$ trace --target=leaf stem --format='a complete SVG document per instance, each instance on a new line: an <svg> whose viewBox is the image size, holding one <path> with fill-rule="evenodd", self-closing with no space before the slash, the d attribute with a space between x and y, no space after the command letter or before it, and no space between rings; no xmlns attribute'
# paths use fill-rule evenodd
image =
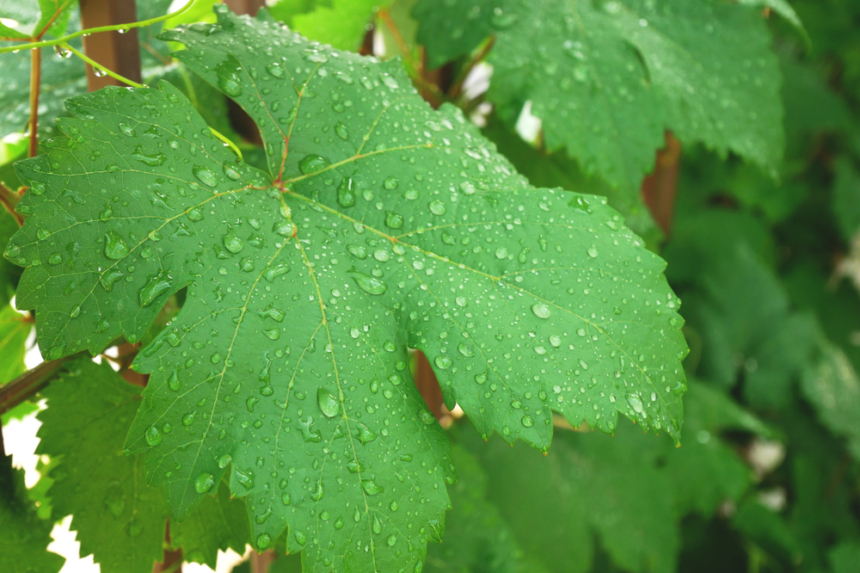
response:
<svg viewBox="0 0 860 573"><path fill-rule="evenodd" d="M20 197L20 195L10 189L2 182L0 182L0 203L7 212L15 219L19 226L23 226L24 221L24 217L16 212L15 208Z"/></svg>
<svg viewBox="0 0 860 573"><path fill-rule="evenodd" d="M42 363L0 388L0 414L7 412L26 400L46 386L60 367L67 362L87 353L81 353Z"/></svg>
<svg viewBox="0 0 860 573"><path fill-rule="evenodd" d="M220 140L234 152L237 156L237 161L243 161L243 156L239 148L228 138L210 126L209 128L213 135Z"/></svg>
<svg viewBox="0 0 860 573"><path fill-rule="evenodd" d="M38 146L38 137L37 133L38 121L38 110L40 94L41 74L41 49L36 48L31 50L30 92L29 142L28 153L28 157L33 157L37 154Z"/></svg>
<svg viewBox="0 0 860 573"><path fill-rule="evenodd" d="M66 43L61 45L62 48L70 51L85 62L94 68L119 81L127 84L133 87L142 88L148 87L144 85L122 76L93 60L77 49Z"/></svg>
<svg viewBox="0 0 860 573"><path fill-rule="evenodd" d="M189 0L184 6L175 12L147 20L136 22L85 29L53 40L31 42L26 44L0 48L0 54L8 52L13 52L24 49L39 48L65 44L70 40L86 35L97 33L115 31L126 31L133 28L145 27L168 19L178 15L188 10L194 2L194 0Z"/></svg>

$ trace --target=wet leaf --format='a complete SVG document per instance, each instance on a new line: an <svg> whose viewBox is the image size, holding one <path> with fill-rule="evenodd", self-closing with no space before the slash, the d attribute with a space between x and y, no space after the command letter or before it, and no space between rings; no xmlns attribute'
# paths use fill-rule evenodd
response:
<svg viewBox="0 0 860 573"><path fill-rule="evenodd" d="M421 22L417 40L426 46L431 67L473 51L490 34L497 37L488 61L494 68L487 97L500 108L511 126L515 123L525 102L530 100L532 113L542 120L546 144L551 151L564 147L588 174L596 173L631 195L638 193L643 175L653 169L655 152L664 145L664 130L671 130L685 145L699 141L723 155L731 150L775 175L783 152L782 105L779 96L780 74L777 59L770 49L771 37L758 10L711 0L645 2L628 0L570 2L566 0L473 0L458 2L420 1L414 13Z"/></svg>

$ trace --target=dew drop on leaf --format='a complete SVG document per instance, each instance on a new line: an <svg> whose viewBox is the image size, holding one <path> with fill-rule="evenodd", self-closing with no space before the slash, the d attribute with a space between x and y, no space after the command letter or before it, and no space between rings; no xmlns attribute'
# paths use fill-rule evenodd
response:
<svg viewBox="0 0 860 573"><path fill-rule="evenodd" d="M105 255L110 259L117 260L126 257L129 253L129 247L125 240L119 234L112 230L105 235Z"/></svg>
<svg viewBox="0 0 860 573"><path fill-rule="evenodd" d="M337 416L340 412L340 403L336 397L329 391L323 388L319 388L317 394L318 403L320 410L326 417L331 418Z"/></svg>
<svg viewBox="0 0 860 573"><path fill-rule="evenodd" d="M536 303L530 307L532 311L538 318L544 319L548 319L552 314L550 307L544 303Z"/></svg>
<svg viewBox="0 0 860 573"><path fill-rule="evenodd" d="M204 472L197 476L195 480L195 489L198 493L202 494L207 492L211 490L215 482L213 476L209 473Z"/></svg>
<svg viewBox="0 0 860 573"><path fill-rule="evenodd" d="M371 295L382 295L387 291L388 287L386 283L375 277L369 276L357 271L352 271L350 274L353 279L362 290Z"/></svg>
<svg viewBox="0 0 860 573"><path fill-rule="evenodd" d="M206 168L202 166L195 166L192 168L192 172L195 177L203 183L208 186L213 187L217 184L217 177L213 172Z"/></svg>

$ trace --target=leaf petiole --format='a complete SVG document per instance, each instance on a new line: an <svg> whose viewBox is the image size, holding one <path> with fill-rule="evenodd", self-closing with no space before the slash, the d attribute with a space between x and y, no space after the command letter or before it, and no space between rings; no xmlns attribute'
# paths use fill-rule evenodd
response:
<svg viewBox="0 0 860 573"><path fill-rule="evenodd" d="M178 15L188 10L194 2L194 0L189 0L184 6L175 12L143 21L85 29L53 40L40 41L24 44L0 48L0 54L10 52L16 52L20 50L46 47L65 44L69 41L75 38L96 33L114 31L126 31L133 28L145 27L168 19Z"/></svg>

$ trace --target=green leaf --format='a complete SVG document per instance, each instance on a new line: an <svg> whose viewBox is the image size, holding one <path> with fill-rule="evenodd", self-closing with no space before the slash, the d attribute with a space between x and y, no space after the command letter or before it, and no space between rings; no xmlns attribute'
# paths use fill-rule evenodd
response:
<svg viewBox="0 0 860 573"><path fill-rule="evenodd" d="M843 158L835 165L835 182L833 188L833 199L832 208L843 238L846 242L850 242L860 229L860 175L847 158Z"/></svg>
<svg viewBox="0 0 860 573"><path fill-rule="evenodd" d="M50 471L49 476L55 480L48 493L52 501L55 520L72 514L71 529L76 530L82 556L92 554L104 573L124 572L135 573L151 573L153 563L161 560L166 518L166 508L163 490L146 486L142 456L123 456L123 439L140 403L139 389L123 381L105 364L99 365L85 359L70 363L68 370L41 392L48 401L48 408L37 414L40 421L38 453L62 458L61 463Z"/></svg>
<svg viewBox="0 0 860 573"><path fill-rule="evenodd" d="M66 98L86 93L85 65L81 60L60 58L55 53L52 48L42 48L42 81L40 91L39 135L43 138L57 134L54 124L56 118L65 113L63 102ZM30 54L27 50L19 52L2 54L0 58L0 74L4 79L4 87L0 92L0 137L10 133L26 131L29 120ZM80 50L80 41L71 43Z"/></svg>
<svg viewBox="0 0 860 573"><path fill-rule="evenodd" d="M831 550L829 554L829 559L833 573L857 573L860 569L857 564L860 564L860 542L855 541L853 542L843 542Z"/></svg>
<svg viewBox="0 0 860 573"><path fill-rule="evenodd" d="M652 440L630 424L623 424L614 437L578 432L560 432L546 458L523 447L508 448L495 440L488 446L466 436L463 440L480 461L489 480L488 497L506 519L527 557L533 557L550 571L569 572L595 570L595 534L615 565L626 571L673 571L680 544L681 520L694 511L710 518L724 501L740 499L751 483L751 473L730 444L721 438L722 432L734 430L767 436L770 430L726 396L704 384L691 381L686 403L684 442L678 449L668 440Z"/></svg>
<svg viewBox="0 0 860 573"><path fill-rule="evenodd" d="M98 365L84 358L73 363L41 393L48 401L48 408L39 413L41 441L37 451L60 461L46 477L53 481L48 492L53 504L55 518L73 514L72 527L77 533L83 555L92 554L104 573L151 571L153 562L161 560L168 509L162 488L147 487L143 467L143 456L128 456L123 451L123 441L140 403L139 388L126 383L105 364ZM228 487L224 483L217 491L216 497L205 496L199 506L181 523L171 523L171 541L175 548L182 548L186 560L204 563L214 567L219 549L233 548L241 553L249 539L246 511L242 500L230 500ZM162 431L169 431L169 426L162 426Z"/></svg>
<svg viewBox="0 0 860 573"><path fill-rule="evenodd" d="M703 268L698 278L697 295L686 297L688 304L686 313L690 327L702 338L703 350L699 367L700 376L730 388L743 378L743 395L752 405L762 408L782 408L791 401L793 383L812 358L816 346L823 337L814 315L792 311L784 288L772 271L765 267L749 248L742 244L713 260L700 262Z"/></svg>
<svg viewBox="0 0 860 573"><path fill-rule="evenodd" d="M431 67L469 52L491 33L498 38L488 60L494 68L488 98L500 107L517 109L530 100L533 114L542 119L548 150L564 147L588 174L596 173L631 195L638 191L643 175L653 167L655 151L664 145L664 130L672 130L685 145L699 140L722 155L731 150L775 175L782 154L783 142L779 93L780 75L776 57L770 52L771 37L762 18L755 10L712 0L693 0L686 2L624 0L610 2L554 0L474 0L442 3L431 0L421 0L414 13L422 23L417 39L426 45ZM516 121L516 114L509 115L508 122Z"/></svg>
<svg viewBox="0 0 860 573"><path fill-rule="evenodd" d="M804 395L816 410L822 424L836 434L847 439L850 450L856 459L860 459L860 381L855 370L843 352L839 347L827 344L822 349L822 355L817 364L808 368L804 374L802 384Z"/></svg>
<svg viewBox="0 0 860 573"><path fill-rule="evenodd" d="M645 250L602 199L531 188L451 106L436 113L413 91L399 63L383 63L315 45L273 23L255 21L219 11L219 25L198 25L165 35L189 47L175 56L240 103L257 122L267 150L268 174L237 163L175 89L106 89L68 102L75 117L59 124L77 143L62 139L47 145L50 154L19 164L19 173L33 185L18 207L31 216L5 253L27 267L19 291L19 305L36 309L41 348L51 358L86 348L97 353L119 335L138 341L170 295L188 284L188 296L180 315L137 358L135 368L152 376L127 443L132 452L147 451L147 478L164 486L175 517L180 520L229 469L232 495L247 498L253 538L260 549L270 545L289 524L289 552L306 547L305 568L327 563L364 570L395 560L401 565L423 562L426 540L439 534L447 498L443 484L452 478L448 439L420 398L407 369L407 346L424 350L434 365L449 404L459 403L484 435L498 430L508 442L519 438L546 450L551 432L551 409L611 432L619 412L678 437L685 382L679 363L685 352L677 301L662 276L663 261Z"/></svg>
<svg viewBox="0 0 860 573"><path fill-rule="evenodd" d="M0 309L0 354L3 358L0 362L0 386L10 381L25 371L24 358L26 351L25 344L30 333L32 326L30 322L26 322L24 316L14 310L9 304Z"/></svg>
<svg viewBox="0 0 860 573"><path fill-rule="evenodd" d="M771 436L772 430L726 395L709 385L690 381L688 394L685 398L685 440L681 448L666 453L662 476L671 481L676 508L681 515L694 511L711 518L723 501L739 499L752 482L750 468L739 458L732 445L719 438L724 431L742 431L765 437Z"/></svg>
<svg viewBox="0 0 860 573"><path fill-rule="evenodd" d="M38 33L47 28L47 34L59 37L64 33L71 14L73 10L78 5L78 0L38 0L39 7L41 12L39 20L34 29L34 33Z"/></svg>
<svg viewBox="0 0 860 573"><path fill-rule="evenodd" d="M38 518L35 507L28 498L24 482L24 471L13 469L11 457L3 455L0 459L0 533L0 570L18 573L57 573L63 565L63 558L46 550L51 540L50 535L52 523Z"/></svg>
<svg viewBox="0 0 860 573"><path fill-rule="evenodd" d="M532 146L498 120L491 120L482 133L496 145L499 152L512 162L519 172L526 176L531 184L537 187L561 187L567 190L599 195L606 197L610 206L617 210L624 216L626 224L649 244L656 244L663 234L656 225L642 198L641 193L632 194L618 191L597 177L587 177L575 162L566 155L563 151L551 154L544 153Z"/></svg>
<svg viewBox="0 0 860 573"><path fill-rule="evenodd" d="M537 558L550 571L576 573L590 570L595 550L593 536L599 536L600 543L617 566L627 571L657 573L674 571L679 539L675 518L672 483L662 478L653 461L658 451L648 446L653 440L625 423L615 437L596 435L579 436L571 432L559 432L547 457L518 444L511 449L498 440L470 448L482 462L489 479L489 498L503 514L526 553Z"/></svg>
<svg viewBox="0 0 860 573"><path fill-rule="evenodd" d="M786 0L738 0L738 4L761 8L767 8L771 9L778 14L793 26L799 32L806 43L809 44L810 40L809 36L796 12Z"/></svg>
<svg viewBox="0 0 860 573"><path fill-rule="evenodd" d="M293 27L293 20L297 15L312 12L321 4L321 0L280 0L266 7L273 19L284 23L291 28Z"/></svg>
<svg viewBox="0 0 860 573"><path fill-rule="evenodd" d="M228 485L223 481L218 488L217 494L213 497L205 496L200 504L189 517L180 523L171 523L171 540L174 547L183 549L183 560L203 563L214 569L216 565L218 550L232 549L240 554L244 553L246 545L250 539L250 535L245 505L241 500L231 498Z"/></svg>
<svg viewBox="0 0 860 573"><path fill-rule="evenodd" d="M368 29L377 10L391 4L393 0L333 0L330 6L319 6L311 12L296 15L292 18L294 30L311 39L328 44L339 49L357 51Z"/></svg>
<svg viewBox="0 0 860 573"><path fill-rule="evenodd" d="M47 36L60 36L64 33L73 8L77 6L77 0L28 0L6 4L0 8L0 17L7 18L16 22L17 26L12 28L0 23L0 36L10 38L28 39L43 31L47 27Z"/></svg>
<svg viewBox="0 0 860 573"><path fill-rule="evenodd" d="M779 514L755 500L749 499L738 507L737 512L732 518L732 525L750 541L770 555L779 560L785 565L799 562L801 557L797 541Z"/></svg>
<svg viewBox="0 0 860 573"><path fill-rule="evenodd" d="M458 472L458 482L449 488L452 510L446 516L446 535L443 543L430 545L424 572L429 573L445 573L455 571L462 573L488 571L499 573L515 573L519 571L538 572L534 567L526 568L522 553L519 549L510 529L497 508L486 500L487 477L473 456L462 446L454 446L452 453Z"/></svg>

